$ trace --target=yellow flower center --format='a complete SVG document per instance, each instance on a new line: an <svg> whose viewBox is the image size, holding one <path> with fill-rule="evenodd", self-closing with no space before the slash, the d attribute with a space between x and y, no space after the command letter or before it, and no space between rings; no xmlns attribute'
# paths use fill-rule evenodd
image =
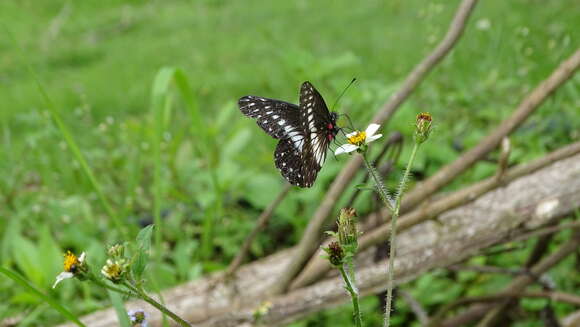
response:
<svg viewBox="0 0 580 327"><path fill-rule="evenodd" d="M107 275L114 279L119 277L121 274L121 270L122 272L121 266L117 264L115 264L107 266L106 271Z"/></svg>
<svg viewBox="0 0 580 327"><path fill-rule="evenodd" d="M348 138L348 143L358 146L363 145L366 139L366 132L362 131L363 132L358 131L356 134Z"/></svg>
<svg viewBox="0 0 580 327"><path fill-rule="evenodd" d="M67 251L64 256L64 271L67 272L74 272L80 263L79 259L70 251Z"/></svg>

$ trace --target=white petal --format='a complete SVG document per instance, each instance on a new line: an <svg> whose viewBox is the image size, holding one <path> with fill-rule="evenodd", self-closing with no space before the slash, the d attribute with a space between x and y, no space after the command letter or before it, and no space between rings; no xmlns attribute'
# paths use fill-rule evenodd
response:
<svg viewBox="0 0 580 327"><path fill-rule="evenodd" d="M379 129L380 125L378 124L373 124L375 123L371 124L370 124L365 131L367 139L373 136L375 132Z"/></svg>
<svg viewBox="0 0 580 327"><path fill-rule="evenodd" d="M358 134L359 132L360 131L356 131L346 134L346 138L349 138Z"/></svg>
<svg viewBox="0 0 580 327"><path fill-rule="evenodd" d="M370 137L367 137L365 141L367 144L373 141L382 137L382 134L376 134L378 135L374 135Z"/></svg>
<svg viewBox="0 0 580 327"><path fill-rule="evenodd" d="M84 252L82 252L78 260L79 260L80 263L83 263L85 259L86 255L86 253Z"/></svg>
<svg viewBox="0 0 580 327"><path fill-rule="evenodd" d="M349 153L358 149L358 146L351 144L346 144L342 145L335 150L335 155L337 155L345 153Z"/></svg>
<svg viewBox="0 0 580 327"><path fill-rule="evenodd" d="M57 285L57 284L66 279L68 279L74 277L74 274L71 272L61 272L56 278L55 284L54 282L52 289L53 287L54 289Z"/></svg>

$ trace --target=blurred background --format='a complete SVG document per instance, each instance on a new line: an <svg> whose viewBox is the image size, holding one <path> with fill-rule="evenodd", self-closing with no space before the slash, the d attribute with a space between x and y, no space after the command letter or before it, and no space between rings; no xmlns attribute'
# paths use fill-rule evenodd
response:
<svg viewBox="0 0 580 327"><path fill-rule="evenodd" d="M125 227L132 237L144 226L153 222L155 202L161 211L162 263L148 267L155 288L164 289L226 267L253 226L256 218L286 185L272 162L276 142L238 111L237 98L251 94L297 103L300 83L309 79L331 106L353 76L358 80L341 99L335 110L347 114L361 130L418 62L431 51L444 34L459 1L264 1L186 0L118 1L4 0L0 2L0 159L0 263L19 273L79 315L111 305L105 292L78 282L64 282L55 290L49 290L62 266L62 254L67 248L78 253L86 251L91 262L104 262L106 245L124 241L120 229ZM415 181L431 174L475 144L514 109L523 97L578 47L580 12L577 0L545 1L480 1L463 37L453 51L429 76L381 132L401 131L406 141L401 158L407 158L415 114L429 110L436 122L434 133L415 163ZM512 137L512 164L525 162L580 138L580 75L558 90ZM327 188L347 159L330 155L313 189L293 189L276 211L270 224L252 245L251 261L295 244ZM428 310L462 294L478 294L501 287L511 278L497 275L476 278L468 273L457 279L445 271L433 271L405 286ZM56 311L6 278L0 278L0 317L24 316L23 325L49 325L63 320ZM109 212L50 115L51 108L35 84L35 73L93 172L111 208ZM158 97L153 91L156 74L166 66L181 70L188 91L173 86L163 97L171 110L160 116L155 110ZM351 314L348 306L316 314L292 326L350 326ZM495 163L480 163L446 189L453 190L495 173ZM576 288L580 283L572 260L568 260L551 276ZM369 326L383 321L376 296L363 299L363 314ZM493 259L499 265L522 260L530 249L526 246ZM402 300L392 323L408 327L415 319ZM370 210L373 196L367 191L354 204L360 213ZM404 161L388 179L388 187L395 188ZM530 311L543 306L543 299L523 300ZM570 312L571 306L558 303L557 313ZM162 135L159 153L154 146L156 135ZM152 184L156 173L161 177L157 188ZM526 326L539 326L531 320Z"/></svg>

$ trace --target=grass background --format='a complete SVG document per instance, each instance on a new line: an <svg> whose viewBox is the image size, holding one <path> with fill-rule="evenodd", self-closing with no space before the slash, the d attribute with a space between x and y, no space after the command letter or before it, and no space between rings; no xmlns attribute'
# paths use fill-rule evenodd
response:
<svg viewBox="0 0 580 327"><path fill-rule="evenodd" d="M275 142L239 113L236 103L239 96L254 94L296 102L301 81L311 80L330 105L353 76L359 80L345 95L335 110L349 114L360 129L399 86L406 75L441 39L459 1L305 1L285 2L200 0L134 1L106 0L97 1L7 0L0 2L0 18L5 30L0 38L0 264L17 272L79 315L110 305L106 293L77 282L65 282L54 291L49 288L60 269L63 250L87 251L89 261L99 265L105 258L104 247L125 240L55 123L26 65L32 66L91 168L116 217L132 238L141 226L152 222L158 207L160 224L157 247L162 248L162 263L149 267L155 287L165 288L227 266L260 212L283 189L283 181L272 164ZM471 147L512 111L521 99L578 47L580 14L576 0L548 1L518 0L480 2L462 39L454 51L437 67L382 132L397 130L410 137L416 112L431 111L438 127L417 158L416 176L429 175L458 156L458 150ZM580 77L571 80L513 135L513 164L529 160L580 138ZM313 189L293 190L276 212L272 222L251 248L253 260L296 243L327 187L346 159L330 157ZM491 293L509 281L509 277L435 271L406 286L429 310L458 296ZM22 314L26 318L22 325L41 325L61 321L61 316L32 293L23 290L10 279L0 277L0 318ZM169 91L154 95L154 80L163 67L178 67L188 83L189 97L173 85ZM521 265L533 242L528 242L517 251L491 258L475 257L474 262L512 267ZM580 281L574 273L575 258L570 258L551 273L563 290L578 290ZM295 325L350 325L348 310L323 312ZM494 173L495 165L482 162L447 188L451 190ZM365 320L370 324L381 320L375 297L364 299ZM546 304L543 300L525 300L524 305L531 315L525 326L539 326L533 315ZM395 321L405 326L415 319L401 301ZM359 213L369 209L369 193L356 203ZM572 310L568 305L556 305L558 315ZM395 186L397 173L389 183Z"/></svg>

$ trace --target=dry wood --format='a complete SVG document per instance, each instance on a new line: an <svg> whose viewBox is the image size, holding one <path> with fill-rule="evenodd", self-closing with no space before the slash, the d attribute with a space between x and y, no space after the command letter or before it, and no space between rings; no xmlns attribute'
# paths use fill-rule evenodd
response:
<svg viewBox="0 0 580 327"><path fill-rule="evenodd" d="M444 212L473 200L482 194L487 192L508 182L542 168L550 164L555 161L571 156L580 152L580 142L578 142L553 152L546 156L529 163L523 164L513 168L504 173L500 183L495 177L492 177L468 187L450 194L419 209L411 212L402 216L397 223L397 231L403 231L423 222L431 219ZM299 288L312 283L319 279L327 273L331 266L319 256L323 253L319 250L303 271L296 279L292 285L291 289ZM359 249L363 250L372 246L385 242L388 238L390 234L390 224L384 224L383 225L368 232L359 240ZM384 209L378 215L389 215L388 211Z"/></svg>
<svg viewBox="0 0 580 327"><path fill-rule="evenodd" d="M325 223L333 209L335 204L355 175L362 162L360 156L353 156L332 183L322 202L309 222L302 238L293 253L293 258L284 271L275 287L269 291L273 294L278 294L286 290L294 277L298 274L306 262L316 250L319 245ZM463 0L460 5L452 21L445 37L432 53L419 63L412 72L408 75L399 91L393 94L389 100L374 117L372 121L379 124L386 123L400 106L418 86L432 69L447 55L457 42L465 29L467 20L478 0Z"/></svg>
<svg viewBox="0 0 580 327"><path fill-rule="evenodd" d="M433 268L442 267L461 261L495 244L508 241L513 238L554 221L571 213L580 203L580 155L576 154L533 173L512 181L501 188L490 192L470 203L439 215L438 223L427 221L400 233L397 258L395 264L398 284L410 280ZM209 326L236 326L251 321L254 310L266 299L272 302L271 310L264 318L265 325L274 325L291 322L313 312L342 303L348 300L339 278L332 278L276 298L266 298L265 293L276 281L276 277L289 261L288 251L284 251L241 267L235 282L244 306L237 310L233 308L234 299L230 297L231 288L222 284L210 291L209 285L219 274L183 285L164 292L165 302L170 309L190 321ZM358 265L357 280L362 294L373 294L386 288L386 260L376 264L369 260ZM90 326L108 326L116 324L115 311L109 309L84 317L83 321ZM128 304L129 309L144 308L150 313L151 326L159 326L160 314L142 302L136 301ZM538 270L533 273L540 274L544 272ZM521 289L513 288L509 291L518 291Z"/></svg>

